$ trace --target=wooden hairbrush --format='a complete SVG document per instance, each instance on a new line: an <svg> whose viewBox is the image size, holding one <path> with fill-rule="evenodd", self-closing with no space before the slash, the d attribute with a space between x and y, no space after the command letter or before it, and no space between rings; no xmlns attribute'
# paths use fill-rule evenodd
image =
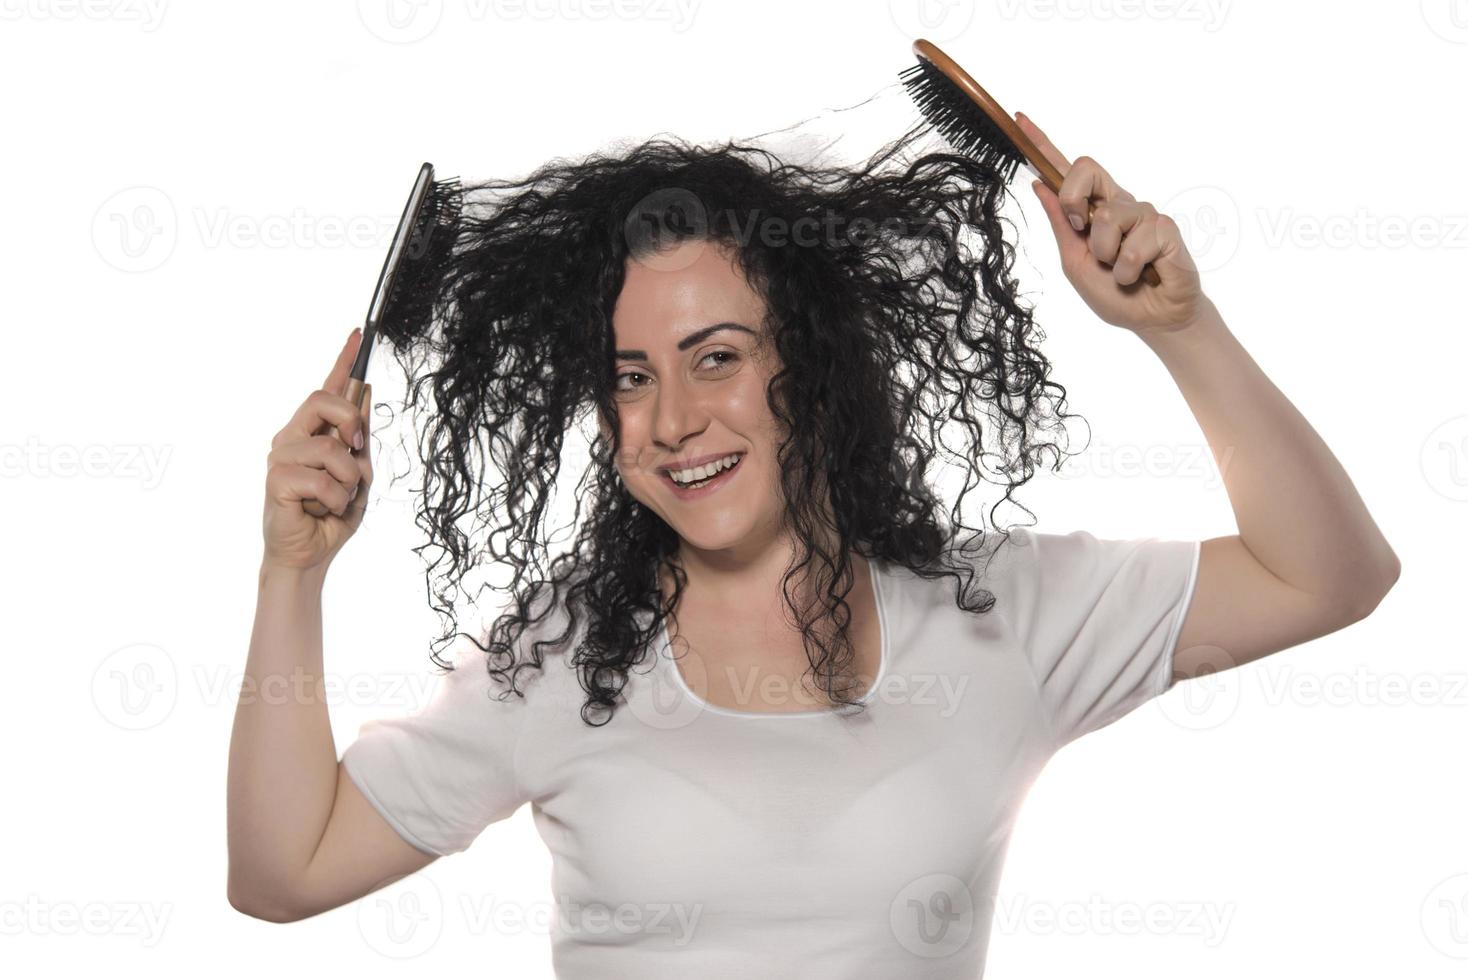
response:
<svg viewBox="0 0 1468 980"><path fill-rule="evenodd" d="M1052 191L1058 193L1064 178L1013 119L960 65L929 41L918 38L911 47L919 62L899 74L911 98L933 127L958 151L994 167L1006 184L1012 179L1019 165L1023 164ZM1150 285L1160 285L1160 276L1150 262L1142 269L1141 278ZM1088 204L1088 218L1094 209Z"/></svg>

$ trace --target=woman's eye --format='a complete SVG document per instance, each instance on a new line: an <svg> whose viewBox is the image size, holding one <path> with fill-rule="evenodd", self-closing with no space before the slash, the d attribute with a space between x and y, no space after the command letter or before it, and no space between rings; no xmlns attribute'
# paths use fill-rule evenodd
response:
<svg viewBox="0 0 1468 980"><path fill-rule="evenodd" d="M719 350L708 353L702 360L707 362L710 358L721 357L727 359L712 365L718 367L724 366L737 360L737 356L733 351L723 350Z"/></svg>
<svg viewBox="0 0 1468 980"><path fill-rule="evenodd" d="M624 392L631 391L638 387L643 387L648 379L642 372L630 371L614 376L613 391ZM727 366L738 361L739 357L736 352L727 350L710 351L700 359L700 365L705 365L715 369Z"/></svg>

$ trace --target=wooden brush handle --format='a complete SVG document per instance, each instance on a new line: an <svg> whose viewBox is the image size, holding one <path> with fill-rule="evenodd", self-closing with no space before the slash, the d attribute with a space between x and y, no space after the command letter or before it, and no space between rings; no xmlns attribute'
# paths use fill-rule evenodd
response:
<svg viewBox="0 0 1468 980"><path fill-rule="evenodd" d="M1058 194L1064 177L1024 132L1008 113L959 65L936 46L922 38L913 43L913 53L931 63L963 91L1018 148L1045 185ZM1160 286L1160 276L1150 262L1142 269L1142 277L1149 285ZM1095 208L1088 202L1088 228Z"/></svg>
<svg viewBox="0 0 1468 980"><path fill-rule="evenodd" d="M360 410L362 394L365 389L364 382L354 377L349 377L347 381L343 396ZM303 498L302 503L303 509L309 514L316 517L323 517L332 512L319 500L312 498ZM331 425L327 433L333 437L340 439L339 431L335 425ZM347 448L350 453L354 450L348 443Z"/></svg>

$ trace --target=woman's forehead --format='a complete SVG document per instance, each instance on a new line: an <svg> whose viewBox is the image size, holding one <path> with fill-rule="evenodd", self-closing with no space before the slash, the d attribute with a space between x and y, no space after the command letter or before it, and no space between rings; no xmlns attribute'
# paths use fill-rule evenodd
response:
<svg viewBox="0 0 1468 980"><path fill-rule="evenodd" d="M650 344L675 343L690 332L720 322L731 322L757 328L764 318L765 308L762 298L748 283L732 252L709 242L691 241L643 259L628 259L624 281L611 320L619 345L636 340Z"/></svg>

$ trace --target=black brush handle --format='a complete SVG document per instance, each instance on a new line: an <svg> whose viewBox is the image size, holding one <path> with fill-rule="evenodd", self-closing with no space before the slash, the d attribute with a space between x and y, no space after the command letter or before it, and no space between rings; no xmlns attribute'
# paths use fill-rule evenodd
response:
<svg viewBox="0 0 1468 980"><path fill-rule="evenodd" d="M423 216L424 207L434 189L434 167L426 162L421 165L380 272L363 329L362 338L343 395L360 411L368 365L378 326L393 294L393 286L412 244L414 232ZM323 517L331 511L324 504L313 498L302 498L303 509L312 516ZM328 431L332 437L341 438L334 424Z"/></svg>

